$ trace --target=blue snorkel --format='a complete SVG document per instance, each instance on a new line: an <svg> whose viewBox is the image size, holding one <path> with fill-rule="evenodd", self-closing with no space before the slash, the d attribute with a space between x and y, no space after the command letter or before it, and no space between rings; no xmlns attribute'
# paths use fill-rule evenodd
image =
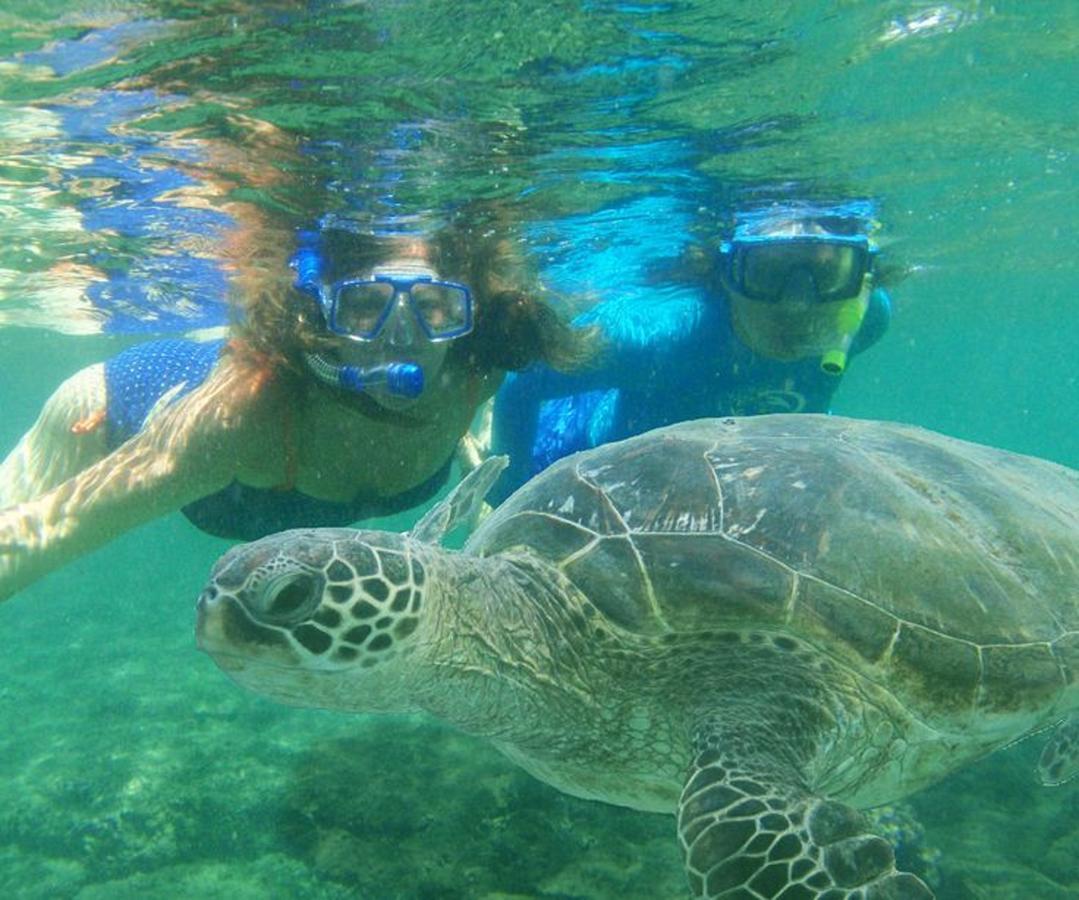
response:
<svg viewBox="0 0 1079 900"><path fill-rule="evenodd" d="M318 353L304 353L304 358L309 369L316 379L328 386L356 393L364 393L376 386L381 386L393 394L410 399L418 398L424 389L424 372L418 364L409 362L395 362L369 366L337 365ZM296 271L295 287L319 300L321 289L322 259L317 249L309 244L317 238L317 233L300 232L301 241L307 242L294 255L290 264Z"/></svg>
<svg viewBox="0 0 1079 900"><path fill-rule="evenodd" d="M310 244L317 240L317 232L301 231L300 236L306 245L297 250L290 261L290 265L296 272L295 287L307 293L317 296L322 272L322 263L321 254Z"/></svg>
<svg viewBox="0 0 1079 900"><path fill-rule="evenodd" d="M425 388L422 368L413 362L393 363L364 367L348 365L337 365L328 361L322 355L314 353L304 353L309 370L318 380L330 386L357 393L363 393L375 386L384 386L391 393L411 399L417 398Z"/></svg>

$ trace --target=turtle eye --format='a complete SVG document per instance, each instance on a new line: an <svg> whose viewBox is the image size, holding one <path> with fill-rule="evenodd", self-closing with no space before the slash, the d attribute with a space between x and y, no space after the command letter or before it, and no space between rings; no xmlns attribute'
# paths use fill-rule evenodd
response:
<svg viewBox="0 0 1079 900"><path fill-rule="evenodd" d="M274 580L266 586L258 603L257 611L262 619L271 624L282 625L291 625L307 619L317 608L321 600L322 584L318 577L305 573L298 573Z"/></svg>

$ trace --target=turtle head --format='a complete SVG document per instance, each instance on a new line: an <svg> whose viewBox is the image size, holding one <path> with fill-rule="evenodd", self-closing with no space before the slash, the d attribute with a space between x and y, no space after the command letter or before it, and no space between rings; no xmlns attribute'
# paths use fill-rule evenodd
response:
<svg viewBox="0 0 1079 900"><path fill-rule="evenodd" d="M422 636L421 615L428 586L424 562L419 558L437 551L401 534L343 529L302 529L282 532L230 550L215 564L208 583L197 601L197 637L199 645L231 677L244 686L289 704L358 710L399 709L408 704L398 689L403 667L398 664L418 646Z"/></svg>

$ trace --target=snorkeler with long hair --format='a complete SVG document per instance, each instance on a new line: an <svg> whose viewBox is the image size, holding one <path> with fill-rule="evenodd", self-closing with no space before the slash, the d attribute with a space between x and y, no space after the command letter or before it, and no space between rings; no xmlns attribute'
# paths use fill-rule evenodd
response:
<svg viewBox="0 0 1079 900"><path fill-rule="evenodd" d="M163 340L140 344L72 376L48 399L38 419L0 467L0 601L70 560L149 520L178 509L205 532L246 540L287 527L341 525L410 508L430 498L446 481L455 449L479 406L492 396L506 372L537 362L565 371L583 363L592 351L593 333L567 327L544 300L514 241L460 212L434 233L379 233L333 216L303 235L290 265L246 292L242 310L227 340Z"/></svg>

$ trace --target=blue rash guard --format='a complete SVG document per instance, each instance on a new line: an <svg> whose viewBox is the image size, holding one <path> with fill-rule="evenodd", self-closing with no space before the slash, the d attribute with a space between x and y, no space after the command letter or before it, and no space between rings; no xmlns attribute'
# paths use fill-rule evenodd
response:
<svg viewBox="0 0 1079 900"><path fill-rule="evenodd" d="M410 490L391 497L359 496L350 502L340 503L313 498L294 489L257 488L234 481L221 491L184 506L182 512L196 527L215 536L248 541L288 528L345 526L362 519L394 514L416 506L431 498L447 482L452 455L435 475ZM139 432L152 409L166 392L177 389L170 403L205 382L226 343L222 340L204 343L177 339L163 339L133 346L105 363L107 409L106 438L110 451Z"/></svg>
<svg viewBox="0 0 1079 900"><path fill-rule="evenodd" d="M492 503L501 501L532 476L566 455L677 422L705 417L790 412L827 412L840 378L823 372L817 359L782 362L761 357L743 344L733 332L726 304L687 289L657 290L647 301L639 295L602 302L574 322L599 326L608 346L598 368L576 375L563 375L539 364L509 375L496 396L493 419L492 451L510 455L510 464L491 493ZM867 313L851 347L851 357L877 342L889 325L892 310L886 291L874 290Z"/></svg>

